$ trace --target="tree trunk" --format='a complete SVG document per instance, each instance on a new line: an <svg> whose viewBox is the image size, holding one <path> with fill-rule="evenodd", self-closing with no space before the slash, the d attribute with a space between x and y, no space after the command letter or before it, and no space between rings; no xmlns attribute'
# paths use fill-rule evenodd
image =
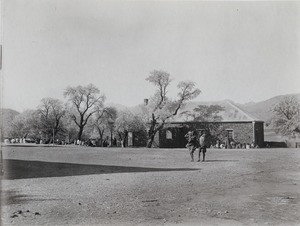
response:
<svg viewBox="0 0 300 226"><path fill-rule="evenodd" d="M82 141L81 140L81 139L83 131L83 127L79 127L78 138L78 140Z"/></svg>
<svg viewBox="0 0 300 226"><path fill-rule="evenodd" d="M151 148L155 137L156 133L161 130L164 126L165 122L164 121L159 125L156 127L157 123L156 125L156 120L153 120L151 123L150 130L149 128L147 143L146 147L149 148Z"/></svg>
<svg viewBox="0 0 300 226"><path fill-rule="evenodd" d="M128 146L128 131L125 131L123 142L124 143L124 147Z"/></svg>
<svg viewBox="0 0 300 226"><path fill-rule="evenodd" d="M152 145L154 138L152 140L151 136L150 138L148 138L146 147L149 148L153 147L152 146Z"/></svg>
<svg viewBox="0 0 300 226"><path fill-rule="evenodd" d="M148 148L151 148L153 143L156 132L155 127L156 122L157 121L153 120L151 122L150 130L149 128L148 135L147 143L146 147Z"/></svg>
<svg viewBox="0 0 300 226"><path fill-rule="evenodd" d="M84 122L83 124L84 121L84 117L83 119L84 115L82 114L81 113L80 119L80 123L79 124L75 123L78 125L79 129L78 136L78 140L81 141L81 139L84 127Z"/></svg>
<svg viewBox="0 0 300 226"><path fill-rule="evenodd" d="M156 131L153 131L151 135L150 133L147 140L147 147L146 145L147 148L151 148L155 137Z"/></svg>
<svg viewBox="0 0 300 226"><path fill-rule="evenodd" d="M99 142L100 147L103 147L103 138L104 137L100 136L100 144Z"/></svg>

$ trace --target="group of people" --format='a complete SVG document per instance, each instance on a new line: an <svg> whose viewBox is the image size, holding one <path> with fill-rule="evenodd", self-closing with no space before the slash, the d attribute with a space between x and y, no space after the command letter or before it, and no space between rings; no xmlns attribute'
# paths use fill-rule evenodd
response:
<svg viewBox="0 0 300 226"><path fill-rule="evenodd" d="M260 147L253 142L251 144L247 143L243 143L235 142L234 141L221 143L220 142L218 139L215 145L211 145L210 148L223 149L249 149L258 148Z"/></svg>
<svg viewBox="0 0 300 226"><path fill-rule="evenodd" d="M205 161L205 157L207 149L209 146L208 135L210 134L206 131L204 131L198 136L196 131L192 130L191 130L184 136L187 140L186 148L187 147L188 148L192 163L194 160L194 153L198 148L198 160L196 161L200 162L201 152L202 154L202 161ZM217 140L215 145L211 145L210 148L225 149L246 149L259 148L259 146L254 143L254 142L250 144L248 143L242 143L231 141L227 138L224 143L222 143L218 140Z"/></svg>
<svg viewBox="0 0 300 226"><path fill-rule="evenodd" d="M198 160L196 161L200 162L201 153L202 151L202 161L205 161L205 156L207 148L207 134L208 133L204 132L198 137L196 132L191 130L185 136L185 137L187 140L188 141L186 147L188 148L192 163L194 160L194 153L197 148L198 148Z"/></svg>

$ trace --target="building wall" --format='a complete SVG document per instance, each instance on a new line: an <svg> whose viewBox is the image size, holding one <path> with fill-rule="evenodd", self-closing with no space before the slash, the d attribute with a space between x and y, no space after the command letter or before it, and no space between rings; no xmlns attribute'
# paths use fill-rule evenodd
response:
<svg viewBox="0 0 300 226"><path fill-rule="evenodd" d="M234 140L240 143L247 143L251 144L253 141L253 127L252 122L242 122L244 123L239 122L237 123L223 123L222 125L224 130L232 129L233 131L233 136Z"/></svg>
<svg viewBox="0 0 300 226"><path fill-rule="evenodd" d="M183 123L173 123L166 125L164 129L160 131L159 136L159 147L164 148L182 148L186 146L187 141L184 135L191 129L201 131L199 130L204 130L212 126L213 126L224 133L226 133L226 130L233 130L233 137L235 141L242 143L247 143L251 144L255 140L259 146L263 148L264 139L263 122L256 122L255 124L251 122L221 122L217 123L199 122L185 122ZM171 131L172 135L172 139L167 139L167 130ZM213 144L214 140L211 140L212 145Z"/></svg>
<svg viewBox="0 0 300 226"><path fill-rule="evenodd" d="M159 147L162 148L184 148L187 143L187 141L185 137L184 137L185 135L188 131L188 127L175 127L171 128L166 128L160 131L159 134ZM172 133L172 137L170 140L170 137L167 137L167 131L169 131Z"/></svg>
<svg viewBox="0 0 300 226"><path fill-rule="evenodd" d="M264 123L262 122L255 122L255 144L256 144L260 147L264 147Z"/></svg>
<svg viewBox="0 0 300 226"><path fill-rule="evenodd" d="M147 143L147 135L146 131L141 131L139 132L133 132L133 140L132 142L134 147L145 147Z"/></svg>

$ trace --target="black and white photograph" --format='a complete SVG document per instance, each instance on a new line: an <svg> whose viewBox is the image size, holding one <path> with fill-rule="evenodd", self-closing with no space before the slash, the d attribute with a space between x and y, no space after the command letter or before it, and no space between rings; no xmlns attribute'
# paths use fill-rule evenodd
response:
<svg viewBox="0 0 300 226"><path fill-rule="evenodd" d="M300 224L300 1L260 1L112 0L0 0L1 15L0 20L0 102L1 174L0 225L103 225L108 226L205 225L270 225L291 226Z"/></svg>

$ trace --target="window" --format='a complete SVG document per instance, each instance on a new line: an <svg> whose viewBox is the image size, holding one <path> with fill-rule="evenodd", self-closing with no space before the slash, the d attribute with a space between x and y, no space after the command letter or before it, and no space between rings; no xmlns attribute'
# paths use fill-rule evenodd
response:
<svg viewBox="0 0 300 226"><path fill-rule="evenodd" d="M166 130L166 139L172 139L172 132L170 130Z"/></svg>
<svg viewBox="0 0 300 226"><path fill-rule="evenodd" d="M227 131L226 129L227 133L229 139L233 139L234 138L234 134L232 129L228 129Z"/></svg>
<svg viewBox="0 0 300 226"><path fill-rule="evenodd" d="M132 132L128 132L128 146L133 146L133 133Z"/></svg>

